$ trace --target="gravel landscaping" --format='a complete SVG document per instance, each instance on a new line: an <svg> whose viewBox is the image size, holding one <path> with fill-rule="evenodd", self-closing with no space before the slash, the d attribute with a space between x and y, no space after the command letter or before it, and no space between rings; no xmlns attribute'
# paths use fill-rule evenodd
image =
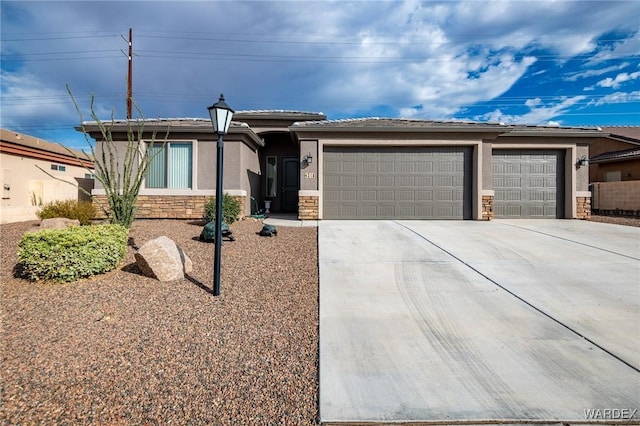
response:
<svg viewBox="0 0 640 426"><path fill-rule="evenodd" d="M110 273L69 284L34 283L15 277L17 243L24 232L37 228L38 221L0 225L1 260L0 278L1 424L261 424L318 424L318 295L317 228L279 227L277 237L258 237L262 222L247 220L231 225L236 241L223 243L222 295L212 297L213 244L197 241L202 223L171 220L138 220L131 229L132 244L138 246L163 234L177 242L194 262L194 270L186 279L164 283L142 276L135 264L132 246L120 267ZM594 215L592 220L640 227L640 219Z"/></svg>
<svg viewBox="0 0 640 426"><path fill-rule="evenodd" d="M247 220L231 225L236 242L223 242L221 296L212 297L213 244L196 241L203 225L197 221L135 221L130 234L137 246L162 234L177 242L194 263L193 271L186 279L163 283L139 274L130 246L121 267L110 273L69 284L35 283L14 277L17 243L24 232L38 225L38 221L0 225L1 255L1 367L2 395L0 418L1 424L318 424L318 297L317 228L279 227L277 237L258 237L262 222Z"/></svg>

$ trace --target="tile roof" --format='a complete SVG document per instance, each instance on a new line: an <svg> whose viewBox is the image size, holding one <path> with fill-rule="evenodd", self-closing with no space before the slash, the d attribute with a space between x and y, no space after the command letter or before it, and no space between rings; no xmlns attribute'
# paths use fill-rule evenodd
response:
<svg viewBox="0 0 640 426"><path fill-rule="evenodd" d="M85 154L80 150L68 148L57 143L51 142L36 137L5 129L0 129L0 141L25 147L72 158L76 156L81 159L92 161L90 155Z"/></svg>
<svg viewBox="0 0 640 426"><path fill-rule="evenodd" d="M589 163L595 163L611 161L623 160L640 159L640 146L635 148L608 152L597 155L589 159Z"/></svg>
<svg viewBox="0 0 640 426"><path fill-rule="evenodd" d="M626 138L640 142L640 126L602 126L602 130L615 136Z"/></svg>
<svg viewBox="0 0 640 426"><path fill-rule="evenodd" d="M366 117L362 118L353 118L328 120L300 121L293 124L293 128L317 127L330 128L393 128L397 127L408 128L435 128L488 127L505 126L501 123L482 123L463 121L439 121L415 119L395 118Z"/></svg>
<svg viewBox="0 0 640 426"><path fill-rule="evenodd" d="M134 119L130 120L124 119L106 120L102 123L108 126L112 123L117 126L126 125L130 122L133 125L140 123L154 125L167 125L171 127L205 128L210 129L212 124L210 118L154 118ZM93 121L86 121L81 124L88 128L97 128L97 122ZM232 127L248 127L248 125L242 122L232 121L231 124ZM78 127L76 129L81 130Z"/></svg>
<svg viewBox="0 0 640 426"><path fill-rule="evenodd" d="M299 131L307 129L322 130L326 129L337 130L344 130L348 129L355 130L371 129L380 130L384 129L440 131L498 131L504 136L535 136L540 135L571 136L591 134L596 135L603 134L598 127L568 127L533 125L507 125L503 123L489 122L457 121L440 121L416 119L368 117L362 118L315 121L301 121L293 124L290 129Z"/></svg>
<svg viewBox="0 0 640 426"><path fill-rule="evenodd" d="M324 120L326 116L323 112L313 112L290 110L243 110L234 112L234 117L241 118L262 118L260 117L269 118L294 118L298 117L301 119L307 119L312 118L320 120Z"/></svg>

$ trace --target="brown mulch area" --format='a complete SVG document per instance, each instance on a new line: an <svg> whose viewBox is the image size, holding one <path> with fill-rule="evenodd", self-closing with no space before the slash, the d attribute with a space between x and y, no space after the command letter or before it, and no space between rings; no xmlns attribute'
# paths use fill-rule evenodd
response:
<svg viewBox="0 0 640 426"><path fill-rule="evenodd" d="M640 217L616 216L596 215L592 215L588 220L590 221L616 224L630 226L640 227Z"/></svg>
<svg viewBox="0 0 640 426"><path fill-rule="evenodd" d="M262 222L247 220L232 225L236 242L223 242L221 296L212 297L213 244L196 241L203 225L196 221L135 221L130 235L138 245L163 234L177 242L191 259L195 267L186 279L163 283L141 275L135 264L132 247L118 270L96 277L68 284L34 283L14 277L17 243L23 233L37 225L37 221L0 225L1 258L0 375L2 385L1 424L288 424L318 424L318 295L317 228L278 228L278 237L258 237Z"/></svg>

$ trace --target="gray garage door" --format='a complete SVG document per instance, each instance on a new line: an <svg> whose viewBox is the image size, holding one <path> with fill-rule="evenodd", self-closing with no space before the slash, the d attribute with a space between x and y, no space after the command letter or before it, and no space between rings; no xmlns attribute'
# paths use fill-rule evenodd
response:
<svg viewBox="0 0 640 426"><path fill-rule="evenodd" d="M324 152L323 183L323 218L328 219L466 219L471 218L471 148L461 147L326 147Z"/></svg>
<svg viewBox="0 0 640 426"><path fill-rule="evenodd" d="M494 150L492 160L493 188L495 192L494 205L495 218L564 218L564 156L562 151L514 150Z"/></svg>

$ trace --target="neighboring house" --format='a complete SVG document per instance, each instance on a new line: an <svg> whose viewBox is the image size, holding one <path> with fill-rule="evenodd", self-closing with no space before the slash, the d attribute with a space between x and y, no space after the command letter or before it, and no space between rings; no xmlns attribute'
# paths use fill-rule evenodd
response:
<svg viewBox="0 0 640 426"><path fill-rule="evenodd" d="M69 199L80 200L90 200L88 196L78 189L78 185L90 192L93 188L92 174L86 170L85 166L93 171L93 161L80 151L72 150L73 154L60 145L9 130L0 129L0 181L2 185L2 198L0 206L0 223L9 223L37 219L36 213L41 205L52 201ZM38 168L39 167L58 178L67 182L58 181Z"/></svg>
<svg viewBox="0 0 640 426"><path fill-rule="evenodd" d="M607 138L596 141L589 148L589 159L590 179L592 194L592 210L596 213L608 213L634 215L640 216L640 126L625 126L623 127L602 127L603 132L608 134Z"/></svg>
<svg viewBox="0 0 640 426"><path fill-rule="evenodd" d="M606 139L602 139L592 144L589 148L590 178L590 182L603 182L636 180L640 180L640 126L629 126L625 127L603 127L602 131L609 134Z"/></svg>
<svg viewBox="0 0 640 426"><path fill-rule="evenodd" d="M300 219L363 219L367 218L428 219L555 218L584 218L590 214L590 193L588 189L588 168L577 160L587 157L589 144L607 136L600 129L508 125L485 123L368 118L364 119L328 120L323 114L289 111L240 111L235 114L228 134L224 136L224 189L240 200L246 216L264 207L264 201L271 201L271 211L296 213ZM144 142L148 142L153 132L168 138L165 146L157 142L153 148L162 150L144 182L138 202L138 218L200 218L207 199L214 195L217 136L213 134L209 119L145 120ZM126 145L127 121L121 120L113 122L113 140ZM100 143L100 133L96 124L87 122L85 128ZM93 194L102 198L105 192L97 187Z"/></svg>

